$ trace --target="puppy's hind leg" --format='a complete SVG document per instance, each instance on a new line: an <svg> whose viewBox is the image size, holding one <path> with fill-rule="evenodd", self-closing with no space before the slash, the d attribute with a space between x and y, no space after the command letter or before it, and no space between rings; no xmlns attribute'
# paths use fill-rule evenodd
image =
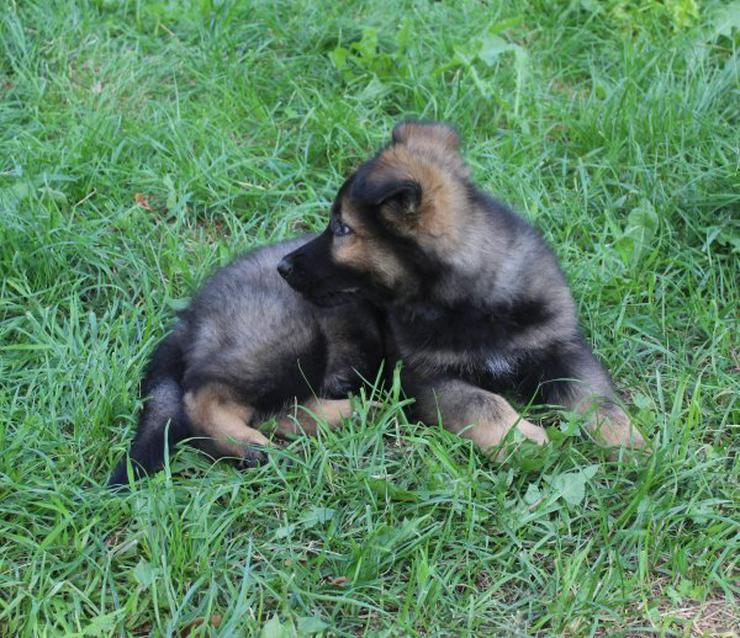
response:
<svg viewBox="0 0 740 638"><path fill-rule="evenodd" d="M266 458L263 448L270 446L269 440L261 433L248 425L254 414L253 407L236 402L228 387L212 382L200 388L186 393L184 399L185 411L192 425L193 433L203 438L195 442L198 446L211 456L215 458L231 457L240 460L241 464L250 467L264 462Z"/></svg>

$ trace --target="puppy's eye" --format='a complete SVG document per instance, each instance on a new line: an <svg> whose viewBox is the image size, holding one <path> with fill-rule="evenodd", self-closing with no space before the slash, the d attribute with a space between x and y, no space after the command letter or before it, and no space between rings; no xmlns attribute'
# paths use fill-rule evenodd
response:
<svg viewBox="0 0 740 638"><path fill-rule="evenodd" d="M337 218L332 218L330 225L332 232L334 236L345 236L350 234L353 232L351 228L342 222Z"/></svg>

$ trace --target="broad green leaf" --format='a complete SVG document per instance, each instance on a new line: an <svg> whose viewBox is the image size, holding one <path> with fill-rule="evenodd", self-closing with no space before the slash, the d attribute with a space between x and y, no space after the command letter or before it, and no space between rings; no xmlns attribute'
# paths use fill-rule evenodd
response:
<svg viewBox="0 0 740 638"><path fill-rule="evenodd" d="M675 28L685 28L691 26L699 16L699 10L695 0L666 0L666 4L672 16Z"/></svg>
<svg viewBox="0 0 740 638"><path fill-rule="evenodd" d="M598 469L598 465L591 465L579 470L560 474L550 479L549 482L551 486L566 502L570 506L575 506L580 504L583 500L585 496L585 486L587 481L594 477Z"/></svg>
<svg viewBox="0 0 740 638"><path fill-rule="evenodd" d="M723 248L729 248L734 253L740 252L740 225L726 222L721 225L710 226L706 228L707 239L705 244L707 248L711 248L713 244L717 244Z"/></svg>
<svg viewBox="0 0 740 638"><path fill-rule="evenodd" d="M579 473L570 473L559 476L553 483L554 487L558 490L563 498L569 505L574 506L580 504L585 495L585 478Z"/></svg>
<svg viewBox="0 0 740 638"><path fill-rule="evenodd" d="M260 638L289 638L291 634L290 629L287 625L282 624L277 614L276 614L263 626L260 634Z"/></svg>
<svg viewBox="0 0 740 638"><path fill-rule="evenodd" d="M723 36L730 38L734 30L740 30L740 0L735 0L717 11L712 21L712 31L707 41L711 42L715 41L718 37Z"/></svg>
<svg viewBox="0 0 740 638"><path fill-rule="evenodd" d="M527 505L533 505L541 499L541 493L538 487L534 483L530 483L524 497L524 500Z"/></svg>
<svg viewBox="0 0 740 638"><path fill-rule="evenodd" d="M580 471L584 476L587 481L592 479L597 473L599 469L599 465L593 464L580 469Z"/></svg>
<svg viewBox="0 0 740 638"><path fill-rule="evenodd" d="M328 56L334 66L337 70L342 71L347 67L347 62L349 51L341 46L337 46L334 50L329 52Z"/></svg>
<svg viewBox="0 0 740 638"><path fill-rule="evenodd" d="M419 496L417 493L401 488L384 479L366 479L366 483L371 492L386 500L405 502L419 502Z"/></svg>
<svg viewBox="0 0 740 638"><path fill-rule="evenodd" d="M290 524L278 527L275 531L275 538L278 539L286 538L292 534L296 526Z"/></svg>
<svg viewBox="0 0 740 638"><path fill-rule="evenodd" d="M649 200L643 199L638 206L632 209L628 216L625 228L622 235L616 243L617 250L625 263L637 263L647 252L658 228L659 220L657 213Z"/></svg>
<svg viewBox="0 0 740 638"><path fill-rule="evenodd" d="M125 614L125 610L121 609L97 617L84 627L78 635L99 638L115 635L115 627L119 620L119 617Z"/></svg>
<svg viewBox="0 0 740 638"><path fill-rule="evenodd" d="M512 45L498 35L488 35L483 38L478 54L479 59L489 66L493 65L501 54L513 49Z"/></svg>
<svg viewBox="0 0 740 638"><path fill-rule="evenodd" d="M505 31L512 27L517 26L522 23L522 16L516 16L511 18L503 20L491 26L488 30L488 34L493 35L504 32Z"/></svg>
<svg viewBox="0 0 740 638"><path fill-rule="evenodd" d="M320 523L321 524L325 523L332 519L335 513L335 510L331 508L319 507L314 507L303 515L300 520L306 528L310 528Z"/></svg>
<svg viewBox="0 0 740 638"><path fill-rule="evenodd" d="M352 43L351 48L356 51L365 63L369 63L377 56L378 40L378 28L367 27L363 29L361 39L357 42Z"/></svg>
<svg viewBox="0 0 740 638"><path fill-rule="evenodd" d="M390 89L380 81L377 77L373 77L367 85L358 96L358 99L362 101L373 101L379 99L389 91Z"/></svg>
<svg viewBox="0 0 740 638"><path fill-rule="evenodd" d="M298 617L296 620L296 629L298 636L305 636L318 633L326 629L329 625L320 618L318 617Z"/></svg>
<svg viewBox="0 0 740 638"><path fill-rule="evenodd" d="M155 577L155 571L152 566L148 561L141 559L133 570L134 577L138 583L146 589L150 587Z"/></svg>

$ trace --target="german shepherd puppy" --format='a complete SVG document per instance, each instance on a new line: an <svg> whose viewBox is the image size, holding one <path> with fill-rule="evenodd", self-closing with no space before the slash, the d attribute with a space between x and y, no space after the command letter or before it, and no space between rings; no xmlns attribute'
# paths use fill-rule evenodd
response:
<svg viewBox="0 0 740 638"><path fill-rule="evenodd" d="M187 438L214 458L234 457L247 467L262 462L268 439L252 426L272 420L277 434L284 436L316 430L315 416L334 426L352 412L348 394L359 389L363 379L374 379L383 357L378 311L360 298L339 290L315 296L322 306L311 303L291 288L278 275L277 266L284 255L311 240L310 235L252 251L214 274L180 316L172 332L154 350L142 386L142 396L147 397L129 453L134 479L162 468L166 449ZM124 458L112 473L108 483L112 487L128 484L128 463Z"/></svg>
<svg viewBox="0 0 740 638"><path fill-rule="evenodd" d="M484 450L499 445L512 426L528 439L540 444L548 441L544 429L522 418L500 393L513 392L521 398L558 406L586 414L589 431L604 445L642 446L644 441L618 403L609 375L595 358L580 331L574 301L554 255L540 235L519 216L472 185L470 173L459 152L459 137L451 127L440 123L402 122L393 129L392 142L345 180L333 204L329 226L322 234L288 254L277 268L290 285L314 302L333 303L361 297L382 310L385 359L403 361L402 386L415 399L414 416L427 423L441 422L448 429L470 439Z"/></svg>

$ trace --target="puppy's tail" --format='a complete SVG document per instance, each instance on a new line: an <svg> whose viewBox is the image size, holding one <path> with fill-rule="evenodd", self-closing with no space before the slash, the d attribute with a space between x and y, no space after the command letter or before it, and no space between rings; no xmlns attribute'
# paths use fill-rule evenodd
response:
<svg viewBox="0 0 740 638"><path fill-rule="evenodd" d="M131 460L134 479L159 471L164 465L166 449L172 450L176 444L189 436L190 429L183 407L183 393L182 380L184 372L184 362L183 343L185 330L183 324L178 324L175 330L158 345L151 358L142 385L142 395L146 399L139 421L137 430L128 455ZM127 457L124 457L115 468L108 482L108 486L113 488L129 484Z"/></svg>

